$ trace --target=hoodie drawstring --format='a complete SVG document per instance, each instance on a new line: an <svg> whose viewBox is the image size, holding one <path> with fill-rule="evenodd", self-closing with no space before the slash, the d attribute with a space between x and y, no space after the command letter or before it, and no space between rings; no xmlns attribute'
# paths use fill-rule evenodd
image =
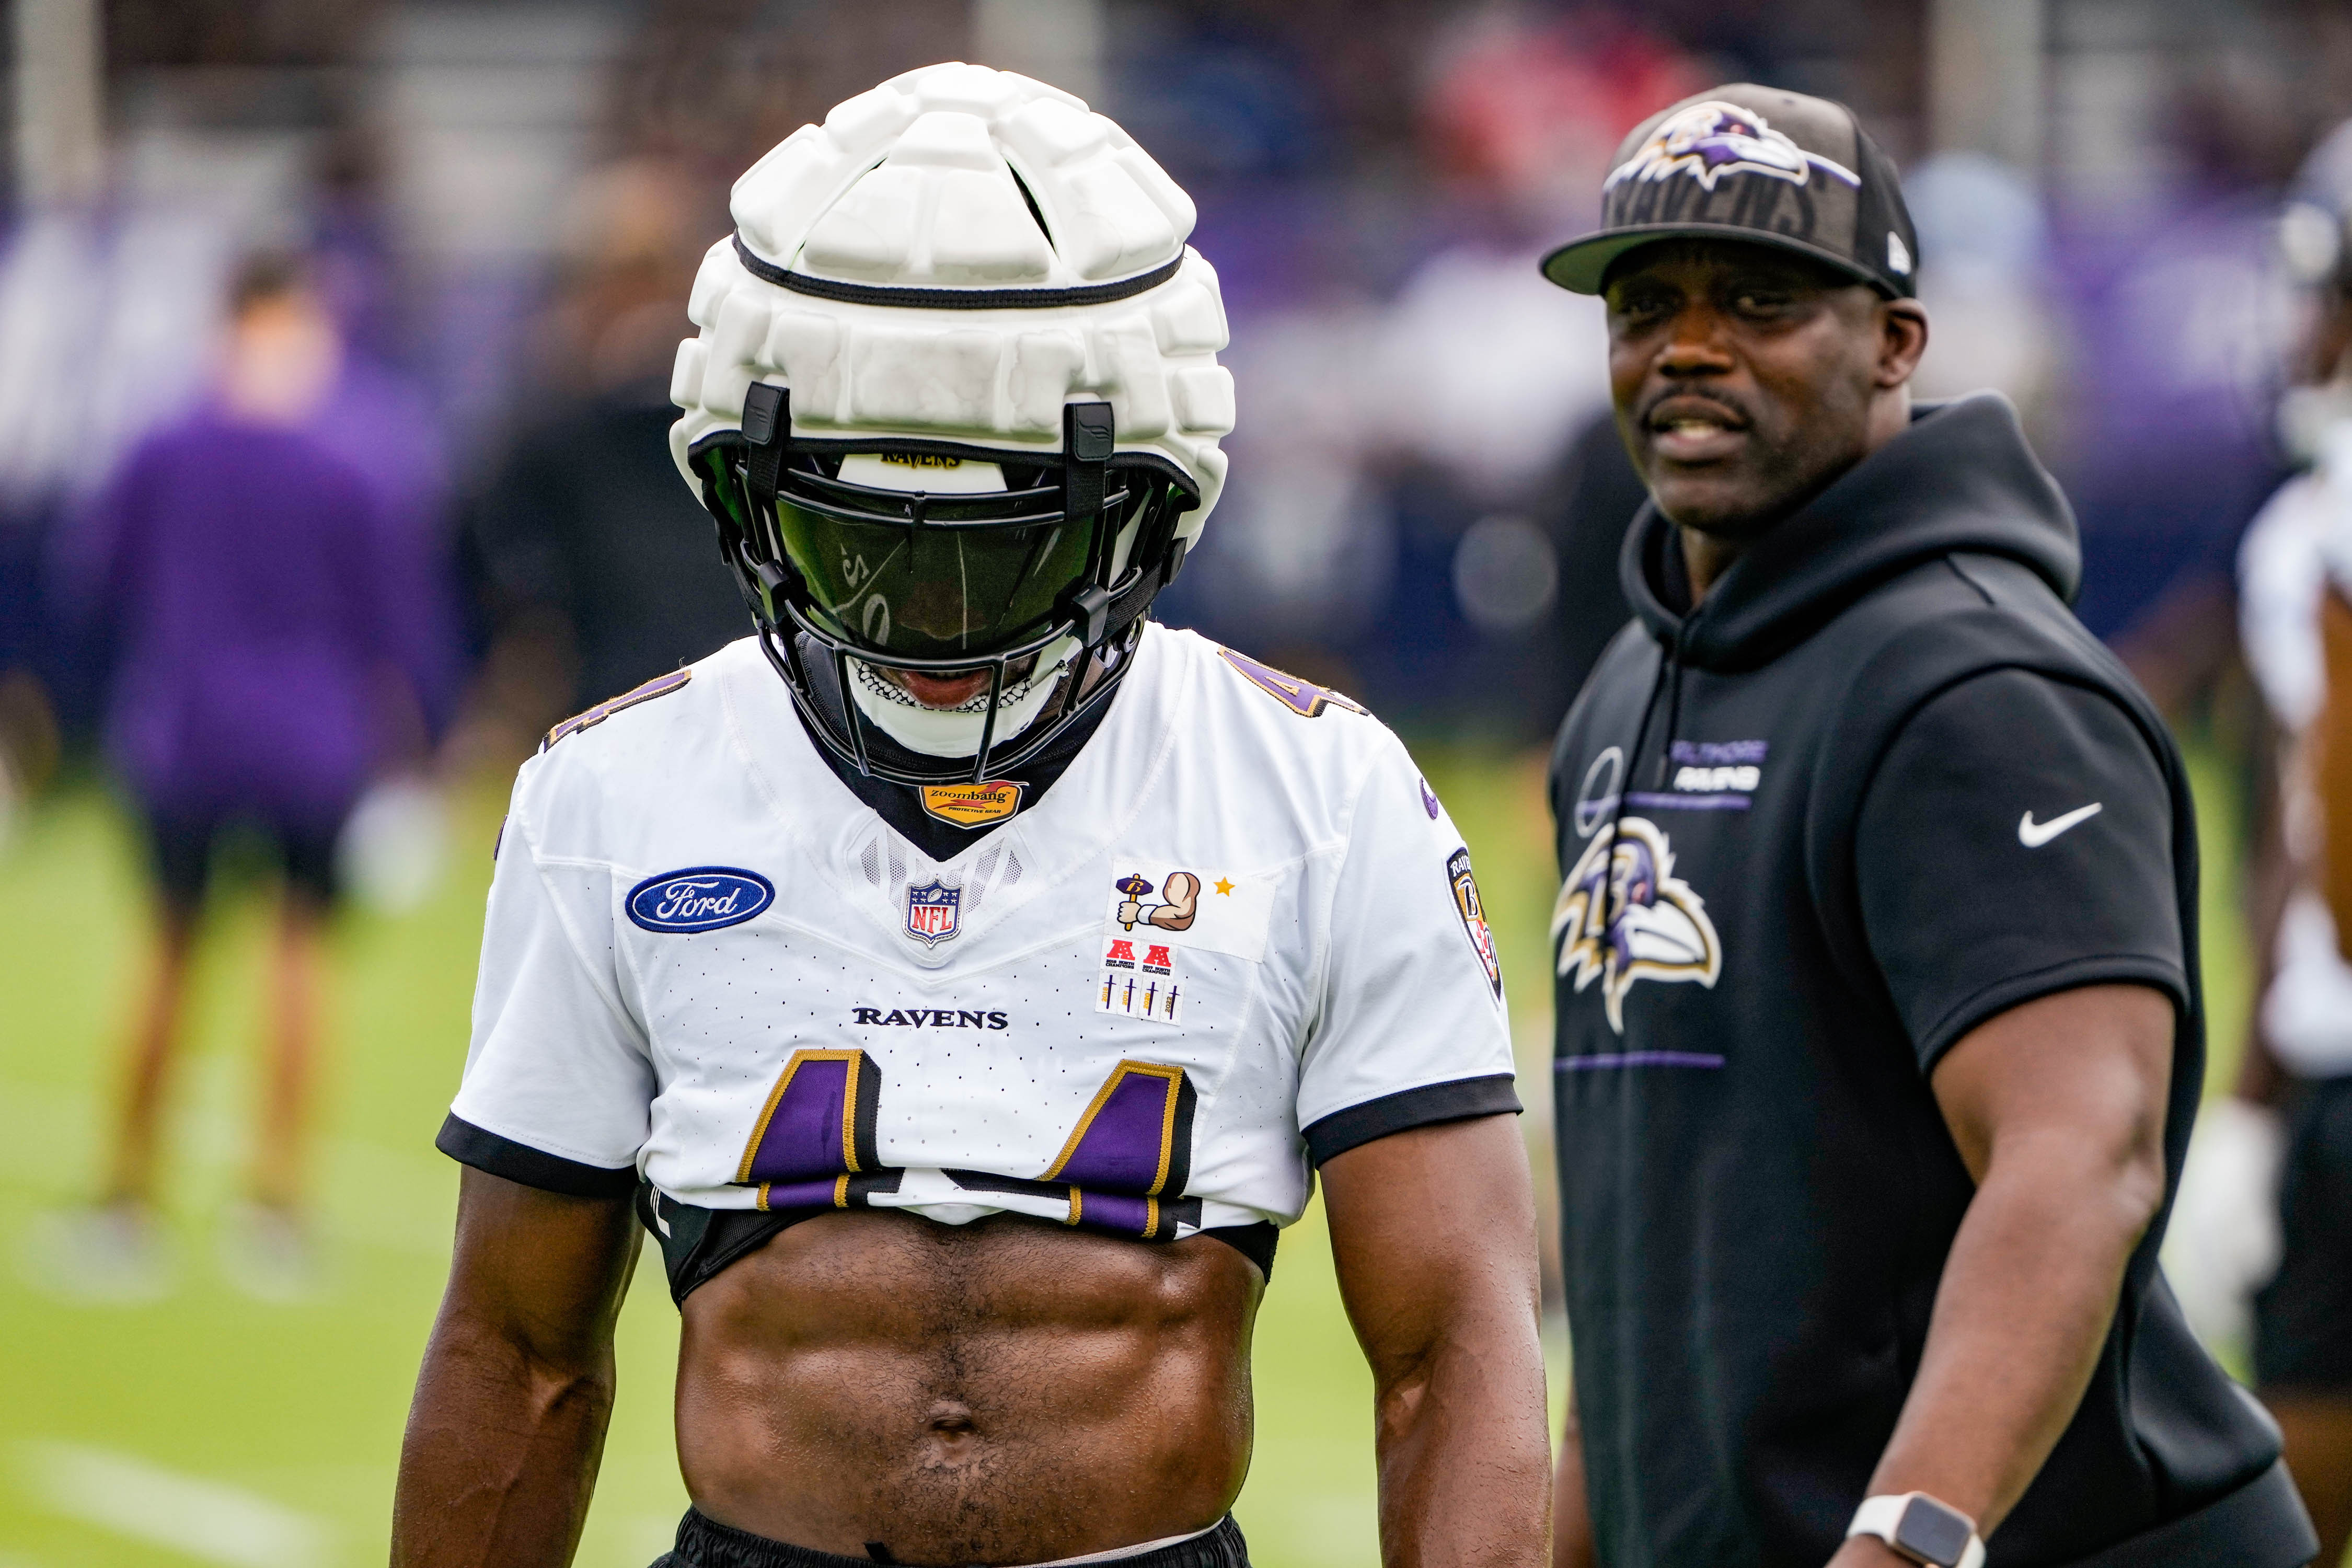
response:
<svg viewBox="0 0 2352 1568"><path fill-rule="evenodd" d="M1657 787L1662 791L1667 787L1672 765L1674 747L1678 738L1680 705L1683 692L1684 668L1679 659L1679 633L1668 646L1667 701L1667 726L1658 770Z"/></svg>
<svg viewBox="0 0 2352 1568"><path fill-rule="evenodd" d="M1669 708L1669 737L1677 721L1682 668L1679 659L1679 631L1669 635L1659 670L1644 700L1631 749L1628 752L1611 814L1608 844L1601 871L1601 932L1605 938L1622 911L1611 910L1614 881L1614 859L1621 837L1621 824L1650 726L1662 685L1667 689Z"/></svg>

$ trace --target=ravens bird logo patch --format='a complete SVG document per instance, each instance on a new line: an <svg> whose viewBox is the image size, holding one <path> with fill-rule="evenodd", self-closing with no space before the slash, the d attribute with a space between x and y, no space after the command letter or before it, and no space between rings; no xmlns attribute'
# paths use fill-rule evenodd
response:
<svg viewBox="0 0 2352 1568"><path fill-rule="evenodd" d="M1622 999L1636 981L1694 982L1712 988L1721 971L1720 942L1700 896L1674 873L1675 858L1666 835L1646 818L1629 816L1620 819L1613 833L1596 834L1562 885L1551 923L1559 975L1571 977L1578 993L1601 979L1606 1013L1612 1030L1623 1034Z"/></svg>

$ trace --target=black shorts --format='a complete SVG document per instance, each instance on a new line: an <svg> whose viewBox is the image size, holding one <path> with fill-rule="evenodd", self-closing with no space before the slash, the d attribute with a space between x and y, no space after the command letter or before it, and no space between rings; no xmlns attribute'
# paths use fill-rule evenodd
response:
<svg viewBox="0 0 2352 1568"><path fill-rule="evenodd" d="M690 1508L680 1523L675 1549L657 1561L652 1568L872 1568L873 1563L892 1561L888 1556L847 1557L783 1543L717 1523ZM1115 1559L1102 1568L1248 1568L1246 1546L1238 1525L1229 1515L1212 1530L1197 1537L1133 1557Z"/></svg>
<svg viewBox="0 0 2352 1568"><path fill-rule="evenodd" d="M322 906L332 906L337 897L336 853L343 813L308 817L269 811L173 808L151 805L147 808L148 844L152 872L166 905L179 913L192 913L203 904L210 881L215 848L226 836L259 845L268 864L282 876L289 888Z"/></svg>
<svg viewBox="0 0 2352 1568"><path fill-rule="evenodd" d="M2264 1391L2352 1395L2352 1076L2301 1084L2289 1113L2289 1139L2281 1180L2283 1256L2278 1275L2255 1298L2254 1359L2257 1386Z"/></svg>

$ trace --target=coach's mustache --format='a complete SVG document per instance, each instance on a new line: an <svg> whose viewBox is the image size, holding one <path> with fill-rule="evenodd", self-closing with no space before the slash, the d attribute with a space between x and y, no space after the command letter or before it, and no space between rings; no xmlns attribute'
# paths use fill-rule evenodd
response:
<svg viewBox="0 0 2352 1568"><path fill-rule="evenodd" d="M1654 432L1678 423L1699 421L1717 424L1730 429L1747 429L1756 423L1753 411L1744 406L1738 398L1711 389L1702 391L1682 386L1671 386L1649 398L1640 410L1637 422L1642 429Z"/></svg>

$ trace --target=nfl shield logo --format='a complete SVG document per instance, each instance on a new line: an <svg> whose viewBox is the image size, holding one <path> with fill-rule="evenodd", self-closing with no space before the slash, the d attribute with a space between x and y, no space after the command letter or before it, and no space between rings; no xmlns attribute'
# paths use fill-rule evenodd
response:
<svg viewBox="0 0 2352 1568"><path fill-rule="evenodd" d="M961 888L948 886L936 879L923 887L909 886L906 921L908 933L931 946L958 933Z"/></svg>

